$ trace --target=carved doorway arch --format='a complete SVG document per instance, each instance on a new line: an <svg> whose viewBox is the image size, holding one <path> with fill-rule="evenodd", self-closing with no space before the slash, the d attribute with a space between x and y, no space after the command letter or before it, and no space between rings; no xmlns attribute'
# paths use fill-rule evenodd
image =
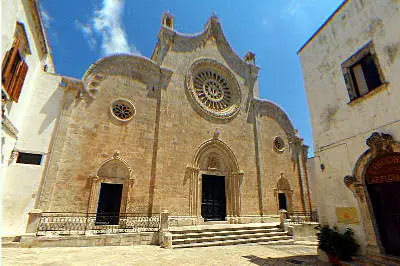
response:
<svg viewBox="0 0 400 266"><path fill-rule="evenodd" d="M355 165L353 172L353 176L345 176L344 181L345 185L351 189L355 196L359 205L364 227L367 234L367 253L371 255L375 254L384 255L394 255L399 256L400 252L400 243L395 244L394 250L390 244L387 238L388 233L383 230L383 224L379 213L377 201L381 201L383 193L392 193L388 196L396 198L397 194L393 194L392 190L382 191L381 187L375 185L378 183L390 183L398 185L400 181L400 172L395 170L393 174L386 174L388 167L393 169L400 169L400 143L395 141L391 135L375 132L367 139L366 143L370 148L360 156ZM384 164L390 160L390 166ZM400 226L400 218L398 217L397 221ZM392 234L399 234L398 229L397 231ZM397 241L400 242L400 234Z"/></svg>
<svg viewBox="0 0 400 266"><path fill-rule="evenodd" d="M190 180L189 199L189 207L190 215L196 217L199 221L203 221L201 214L202 176L204 175L225 176L226 213L226 219L231 223L237 223L241 212L241 189L244 173L240 169L236 157L231 149L222 141L218 139L212 139L203 143L198 149L195 154L192 164L187 167L187 172L189 175Z"/></svg>
<svg viewBox="0 0 400 266"><path fill-rule="evenodd" d="M277 204L277 211L279 214L280 204L280 195L284 195L286 202L287 211L292 211L292 204L293 190L291 189L289 181L285 178L283 173L281 173L281 175L274 190Z"/></svg>
<svg viewBox="0 0 400 266"><path fill-rule="evenodd" d="M120 208L120 213L126 213L127 204L128 196L129 192L134 180L131 169L125 160L120 157L118 152L115 152L112 158L108 159L102 163L98 169L96 174L92 178L90 195L88 207L88 213L96 213L98 209L98 205L101 188L101 183L108 184L122 185L122 192Z"/></svg>

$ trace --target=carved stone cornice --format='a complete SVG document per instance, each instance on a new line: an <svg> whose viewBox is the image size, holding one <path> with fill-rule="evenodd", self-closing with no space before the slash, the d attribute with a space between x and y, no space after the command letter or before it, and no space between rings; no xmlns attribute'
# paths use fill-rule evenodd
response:
<svg viewBox="0 0 400 266"><path fill-rule="evenodd" d="M158 35L159 40L153 53L152 59L161 64L166 52L170 49L177 52L193 52L204 46L209 39L216 43L221 54L225 58L227 63L232 70L243 77L248 76L248 71L250 68L252 73L258 73L259 69L256 65L251 62L247 63L240 57L236 54L225 37L219 19L213 14L206 24L203 31L197 34L186 34L178 32L162 26Z"/></svg>
<svg viewBox="0 0 400 266"><path fill-rule="evenodd" d="M43 29L43 25L41 17L39 10L39 5L37 0L27 0L28 4L27 9L28 7L28 12L26 12L31 14L34 27L35 30L32 33L37 34L38 40L38 47L40 48L41 56L41 57L47 54L48 52L46 42L46 37Z"/></svg>
<svg viewBox="0 0 400 266"><path fill-rule="evenodd" d="M279 125L283 128L287 135L290 141L291 139L295 139L297 135L292 123L287 115L280 106L273 102L265 99L261 99L254 98L252 101L253 110L255 113L257 118L258 115L263 116L267 116L272 118L279 123Z"/></svg>
<svg viewBox="0 0 400 266"><path fill-rule="evenodd" d="M172 75L172 71L166 68L160 66L148 58L143 56L127 54L118 54L101 58L89 67L82 79L83 84L91 84L99 81L99 75L101 80L108 76L121 76L131 78L142 82L147 85L148 93L162 89L166 89Z"/></svg>

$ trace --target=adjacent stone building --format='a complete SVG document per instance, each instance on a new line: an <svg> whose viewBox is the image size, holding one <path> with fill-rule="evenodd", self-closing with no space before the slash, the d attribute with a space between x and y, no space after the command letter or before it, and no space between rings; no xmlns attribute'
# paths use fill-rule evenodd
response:
<svg viewBox="0 0 400 266"><path fill-rule="evenodd" d="M1 39L2 77L2 109L1 162L2 228L1 226L2 236L17 235L24 233L28 217L28 212L34 208L40 188L42 175L45 167L45 163L49 156L52 136L59 115L63 91L59 86L62 77L55 75L51 52L41 18L37 1L2 0L1 5Z"/></svg>
<svg viewBox="0 0 400 266"><path fill-rule="evenodd" d="M259 68L255 64L255 55L249 52L243 60L236 55L225 38L219 21L215 16L211 17L200 34L190 35L179 33L174 28L174 17L166 12L163 17L157 45L151 58L134 55L114 55L102 58L90 66L81 80L64 78L64 94L58 126L53 138L52 152L44 176L40 199L35 207L43 211L96 213L98 223L109 224L118 224L118 214L135 212L152 213L165 209L170 211L170 225L193 225L212 220L226 220L231 223L259 222L277 220L280 208L292 211L311 211L306 165L308 148L299 136L285 112L275 103L258 97L258 83L257 79ZM108 214L116 218L106 218Z"/></svg>
<svg viewBox="0 0 400 266"><path fill-rule="evenodd" d="M400 30L400 1L383 0L379 1L352 0L344 2L324 24L298 52L302 67L313 129L314 147L315 156L312 160L314 164L315 185L313 191L317 198L320 223L332 226L337 225L341 231L346 227L354 229L358 241L361 245L361 253L371 257L388 259L390 255L400 257L400 121Z"/></svg>

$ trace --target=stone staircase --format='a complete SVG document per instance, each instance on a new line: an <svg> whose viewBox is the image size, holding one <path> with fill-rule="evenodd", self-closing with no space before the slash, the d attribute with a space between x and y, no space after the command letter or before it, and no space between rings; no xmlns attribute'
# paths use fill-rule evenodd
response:
<svg viewBox="0 0 400 266"><path fill-rule="evenodd" d="M174 227L170 228L170 232L172 233L172 247L175 248L203 247L212 246L235 245L240 244L259 243L266 244L294 244L293 238L279 228L277 227L278 223L260 223L258 224L224 224L202 225L196 226Z"/></svg>

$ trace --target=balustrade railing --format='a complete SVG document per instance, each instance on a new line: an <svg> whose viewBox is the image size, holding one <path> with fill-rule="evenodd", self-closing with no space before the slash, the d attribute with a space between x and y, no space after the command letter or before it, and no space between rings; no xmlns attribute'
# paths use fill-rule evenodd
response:
<svg viewBox="0 0 400 266"><path fill-rule="evenodd" d="M72 234L85 234L88 232L95 234L116 233L120 233L158 231L161 223L160 213L154 213L150 214L144 213L121 213L120 215L101 213L103 214L90 213L68 212L43 212L40 218L37 230L37 235L57 234L61 235Z"/></svg>

